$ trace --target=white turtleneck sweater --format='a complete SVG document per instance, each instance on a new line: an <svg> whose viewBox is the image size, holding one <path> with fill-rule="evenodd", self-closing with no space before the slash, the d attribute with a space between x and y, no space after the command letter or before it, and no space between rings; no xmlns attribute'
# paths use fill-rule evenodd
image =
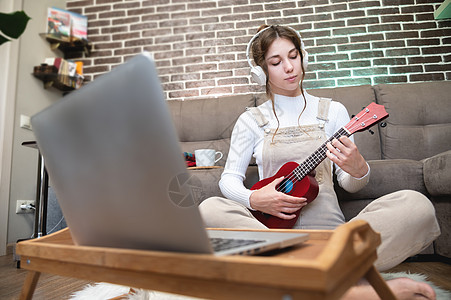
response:
<svg viewBox="0 0 451 300"><path fill-rule="evenodd" d="M262 157L264 134L263 130L259 127L251 112L245 111L238 119L232 132L231 141L228 157L219 185L222 192L228 199L234 200L250 208L249 198L253 191L246 188L243 183L245 178L245 174L252 156L255 157L258 168L260 179L262 179ZM318 106L319 98L305 93L307 106L299 119L299 115L304 107L304 100L302 96L294 97L288 97L279 95L275 95L275 105L276 113L280 123L279 128L290 127L292 126L318 124ZM346 108L339 102L332 101L330 105L328 116L328 120L325 125L325 131L327 138L331 137L334 133L349 122L349 117ZM336 166L336 173L339 184L349 192L356 192L368 183L370 171L362 178L354 178ZM271 101L267 101L258 107L270 124L267 126L272 129L277 128L278 124L277 120L273 112Z"/></svg>

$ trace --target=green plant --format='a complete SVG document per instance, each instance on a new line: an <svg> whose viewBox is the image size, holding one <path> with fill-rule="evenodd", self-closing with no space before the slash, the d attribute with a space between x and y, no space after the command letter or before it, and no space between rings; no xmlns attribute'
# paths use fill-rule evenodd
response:
<svg viewBox="0 0 451 300"><path fill-rule="evenodd" d="M0 13L0 45L9 41L11 41L10 38L14 38L15 39L19 38L24 31L30 18L24 11L18 11L11 13Z"/></svg>

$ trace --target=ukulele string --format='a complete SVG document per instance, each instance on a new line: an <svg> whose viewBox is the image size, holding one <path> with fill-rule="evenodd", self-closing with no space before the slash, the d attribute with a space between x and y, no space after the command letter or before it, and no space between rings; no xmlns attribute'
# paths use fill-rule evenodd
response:
<svg viewBox="0 0 451 300"><path fill-rule="evenodd" d="M322 155L323 154L325 154L324 148L327 143L332 141L332 139L340 136L337 132L322 145L321 145L319 149L317 150L304 161L301 165L296 168L291 172L289 177L285 178L284 179L281 184L280 183L276 189L278 192L285 190L287 186L291 183L294 185L296 181L300 181L310 172L314 169L315 165L315 163L307 163L311 160L316 156L319 151L323 151ZM319 160L322 160L321 156L320 156ZM318 157L315 158L318 160ZM300 170L297 169L300 168Z"/></svg>
<svg viewBox="0 0 451 300"><path fill-rule="evenodd" d="M290 183L294 185L298 181L300 181L320 163L325 158L327 149L327 143L332 142L333 138L338 138L344 135L349 136L345 129L342 127L324 143L311 155L300 165L291 172L288 177L284 178L281 184L280 183L276 189L278 192L285 190ZM314 161L312 163L308 162L312 160Z"/></svg>
<svg viewBox="0 0 451 300"><path fill-rule="evenodd" d="M324 159L326 155L327 143L332 141L334 138L338 139L342 136L349 136L353 134L344 128L349 128L352 132L354 126L364 126L364 122L357 125L361 118L370 113L370 109L365 108L360 115L353 117L350 121L346 126L341 128L334 134L322 145L300 165L291 172L287 178L284 178L283 182L275 189L278 191L283 191L290 184L295 185L297 181L301 181L306 175L319 165L320 162ZM309 163L312 159L314 163ZM373 118L377 118L375 115ZM321 154L318 156L316 155Z"/></svg>

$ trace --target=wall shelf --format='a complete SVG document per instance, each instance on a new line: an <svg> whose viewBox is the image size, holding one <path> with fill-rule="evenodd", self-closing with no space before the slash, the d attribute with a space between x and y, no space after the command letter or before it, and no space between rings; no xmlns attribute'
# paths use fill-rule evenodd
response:
<svg viewBox="0 0 451 300"><path fill-rule="evenodd" d="M61 37L61 38L46 34L39 34L47 40L50 44L51 49L54 50L58 49L64 54L64 58L67 59L88 56L91 54L92 47L92 43L90 41L82 39L82 40L71 37Z"/></svg>
<svg viewBox="0 0 451 300"><path fill-rule="evenodd" d="M50 87L53 87L64 92L68 92L80 88L84 79L80 77L75 77L64 75L58 74L57 72L53 73L41 72L35 72L31 73L37 78L43 81L44 87L46 89Z"/></svg>
<svg viewBox="0 0 451 300"><path fill-rule="evenodd" d="M52 65L42 64L39 66L35 66L32 75L37 78L43 81L44 87L46 89L50 87L53 87L66 93L81 87L83 83L83 76L78 75L73 72L68 72L67 65L62 66L58 63L58 68ZM80 39L72 37L59 36L43 33L38 34L49 43L52 50L60 50L64 56L64 60L76 58L90 55L92 47L92 43L85 39ZM62 67L62 70L57 69ZM67 75L69 74L74 75L74 76Z"/></svg>

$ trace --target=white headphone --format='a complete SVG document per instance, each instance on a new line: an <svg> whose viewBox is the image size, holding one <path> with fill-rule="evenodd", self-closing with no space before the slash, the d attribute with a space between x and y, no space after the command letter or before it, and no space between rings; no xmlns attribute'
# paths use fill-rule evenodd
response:
<svg viewBox="0 0 451 300"><path fill-rule="evenodd" d="M262 33L266 30L273 27L274 26L270 26L263 29L253 36L249 42L246 49L246 57L249 65L251 69L250 71L252 79L258 84L261 85L266 85L266 75L262 68L259 66L253 66L250 59L249 54L250 56L250 48L254 40ZM303 66L304 70L306 70L308 65L308 53L305 49L301 36L299 32L290 27L286 26L288 28L296 33L300 40L301 44L301 49L303 57Z"/></svg>

